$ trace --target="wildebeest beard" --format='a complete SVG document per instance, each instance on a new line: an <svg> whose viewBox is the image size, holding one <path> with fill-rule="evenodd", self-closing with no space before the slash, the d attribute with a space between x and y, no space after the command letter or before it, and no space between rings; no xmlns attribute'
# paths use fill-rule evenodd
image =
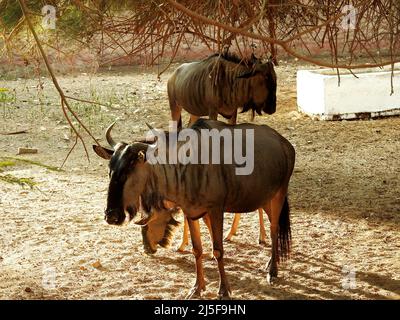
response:
<svg viewBox="0 0 400 320"><path fill-rule="evenodd" d="M157 211L162 210L168 210L165 206L163 200L165 199L157 192L153 191L151 187L151 183L149 183L146 187L145 191L142 193L141 198L141 202L143 211L148 214L155 210Z"/></svg>
<svg viewBox="0 0 400 320"><path fill-rule="evenodd" d="M276 85L273 80L269 80L268 83L268 90L269 90L267 98L262 104L257 104L251 99L244 105L240 113L244 113L250 110L252 111L252 119L254 119L256 113L261 116L263 111L264 112L268 114L271 114L275 113L276 109Z"/></svg>
<svg viewBox="0 0 400 320"><path fill-rule="evenodd" d="M262 105L256 105L253 100L252 98L251 100L244 105L241 112L239 113L244 113L250 110L252 111L252 118L256 117L255 116L255 113L259 114L257 115L262 115Z"/></svg>

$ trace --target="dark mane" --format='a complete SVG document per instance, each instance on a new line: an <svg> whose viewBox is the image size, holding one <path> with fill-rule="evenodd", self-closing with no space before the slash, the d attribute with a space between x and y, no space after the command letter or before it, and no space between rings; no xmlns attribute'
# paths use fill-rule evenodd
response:
<svg viewBox="0 0 400 320"><path fill-rule="evenodd" d="M229 52L218 54L220 53L216 53L207 58L208 59L210 58L219 56L227 61L242 65L249 66L247 67L251 67L255 64L251 61L251 58L242 58L237 55L237 54Z"/></svg>
<svg viewBox="0 0 400 320"><path fill-rule="evenodd" d="M143 210L147 213L150 213L153 209L158 210L167 210L164 205L163 201L164 199L159 193L155 192L143 192L141 195L142 206Z"/></svg>
<svg viewBox="0 0 400 320"><path fill-rule="evenodd" d="M153 211L154 210L158 211L163 210L169 210L165 207L164 202L164 196L159 192L157 187L158 185L157 177L153 175L152 176L147 183L144 190L141 195L141 202L143 210L147 213L149 213Z"/></svg>

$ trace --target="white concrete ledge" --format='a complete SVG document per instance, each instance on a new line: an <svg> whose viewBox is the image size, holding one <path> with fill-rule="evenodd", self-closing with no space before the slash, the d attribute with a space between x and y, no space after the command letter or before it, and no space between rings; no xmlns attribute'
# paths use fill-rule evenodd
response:
<svg viewBox="0 0 400 320"><path fill-rule="evenodd" d="M387 116L400 115L400 66L395 66L393 82L394 93L391 96L391 71L386 68L380 72L378 68L370 69L365 69L361 71L355 71L357 78L348 71L341 70L340 75L340 87L338 84L338 77L336 71L331 69L309 70L301 70L297 71L297 104L300 111L314 118L322 120L337 120L346 119L369 118Z"/></svg>

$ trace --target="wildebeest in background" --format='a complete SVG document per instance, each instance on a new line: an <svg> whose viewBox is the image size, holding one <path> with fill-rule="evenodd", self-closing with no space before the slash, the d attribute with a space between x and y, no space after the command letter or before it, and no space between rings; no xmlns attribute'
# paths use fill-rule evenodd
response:
<svg viewBox="0 0 400 320"><path fill-rule="evenodd" d="M201 61L182 64L174 72L168 81L167 88L172 120L178 121L178 128L182 126L181 114L182 108L190 114L192 124L197 117L206 116L216 121L218 114L230 120L230 124L236 124L237 110L241 108L241 112L251 111L260 115L264 112L272 115L276 110L276 95L277 81L273 63L269 61L263 63L253 55L250 59L241 59L233 54L225 53L223 54L215 54Z"/></svg>
<svg viewBox="0 0 400 320"><path fill-rule="evenodd" d="M199 62L185 63L178 67L169 79L167 87L172 120L178 122L178 129L182 126L181 114L182 108L190 114L190 123L194 123L200 116L207 116L216 121L218 113L229 119L229 124L236 124L237 114L237 109L241 109L243 113L251 110L254 117L255 112L260 115L264 112L272 115L276 109L276 95L277 81L273 63L269 60L264 64L252 54L251 59L242 59L231 53L226 52L222 54L215 54ZM263 219L263 210L258 208L260 225L259 238L259 244L265 244L265 229ZM241 216L235 214L231 229L225 239L230 240L236 233ZM183 251L188 243L188 227L185 219L182 242L177 251Z"/></svg>
<svg viewBox="0 0 400 320"><path fill-rule="evenodd" d="M168 209L165 205L166 200L180 207L188 219L196 265L196 282L188 297L199 295L205 288L205 282L202 261L202 249L199 228L197 219L208 213L211 224L214 256L217 260L220 277L219 296L227 299L230 295L230 287L224 271L223 230L224 212L250 212L262 207L267 213L270 223L272 246L271 258L268 264L268 274L270 278L277 276L279 258L287 258L290 249L291 235L289 209L287 198L288 185L294 167L295 151L292 145L276 131L265 125L243 124L233 126L217 121L200 119L191 127L199 134L202 129L211 130L254 130L254 168L250 175L242 176L236 174L236 164L224 164L222 157L220 164L149 164L145 154L155 146L139 142L130 145L123 143L116 144L112 139L107 139L115 150L110 150L94 145L95 152L100 156L110 160L110 180L105 218L108 223L119 225L123 223L128 215L131 220L140 209L144 212L139 224L148 226L144 236L154 232L151 222L157 222L161 217L158 211L164 211L163 221L164 229L159 227L157 232L162 238L166 235L165 231L175 224L172 213L168 216ZM246 148L244 139L242 146ZM221 144L226 143L223 138Z"/></svg>

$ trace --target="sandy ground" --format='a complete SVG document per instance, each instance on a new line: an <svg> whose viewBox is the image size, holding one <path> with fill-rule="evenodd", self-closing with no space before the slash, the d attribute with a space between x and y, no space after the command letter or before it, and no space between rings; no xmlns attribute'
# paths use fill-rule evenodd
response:
<svg viewBox="0 0 400 320"><path fill-rule="evenodd" d="M265 265L270 254L270 245L258 245L258 217L256 213L243 214L238 234L231 243L225 243L227 272L235 299L400 299L400 160L400 117L375 120L330 122L315 121L296 112L295 70L306 67L283 62L277 69L279 79L278 110L273 116L256 117L255 122L269 124L290 140L296 147L297 163L290 187L290 199L292 218L293 250L291 259L280 266L279 280L271 286L266 281ZM182 254L175 252L182 234L178 231L171 249L160 249L153 257L143 254L140 231L137 226L111 227L102 220L108 182L107 163L95 156L91 149L92 142L86 137L91 158L89 164L81 146L75 149L61 172L52 171L39 166L23 163L3 168L3 174L33 178L38 184L32 189L0 181L0 299L183 299L195 280L194 260L190 250ZM112 108L71 103L97 138L102 138L104 129L112 120L119 119L113 135L127 142L144 134L147 122L158 127L168 127L169 113L166 92L167 72L157 81L156 70L131 68L104 71L93 76L82 74L59 77L61 84L70 96L112 103ZM28 128L28 133L10 136L0 135L0 155L35 160L48 165L60 166L74 140L62 114L57 95L48 79L42 79L43 89L38 90L38 79L4 80L0 79L0 85L16 92L16 103L0 104L0 133ZM206 290L202 297L214 300L218 289L218 274L216 262L205 256ZM40 152L35 155L15 156L18 147L36 147ZM203 242L207 255L211 250L209 238L204 229ZM224 227L227 232L233 217L227 213ZM248 121L249 115L240 115L239 122Z"/></svg>

